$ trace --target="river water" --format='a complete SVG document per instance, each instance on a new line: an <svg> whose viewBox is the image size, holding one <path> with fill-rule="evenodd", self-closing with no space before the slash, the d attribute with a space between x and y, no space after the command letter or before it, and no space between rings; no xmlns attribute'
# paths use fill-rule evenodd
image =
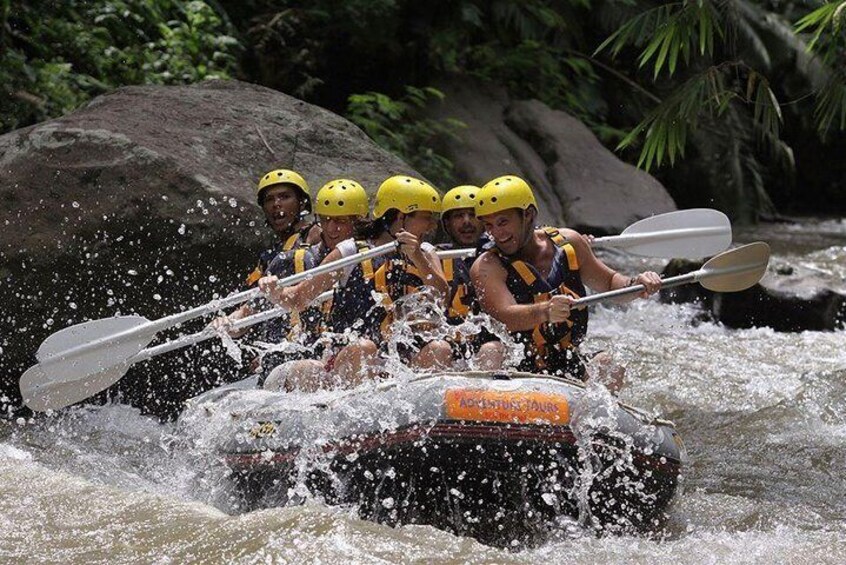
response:
<svg viewBox="0 0 846 565"><path fill-rule="evenodd" d="M387 527L358 519L350 509L325 506L315 499L302 506L238 514L222 482L207 470L213 458L209 453L183 451L176 425L147 417L127 405L77 407L49 417L0 423L0 563L149 563L424 562L523 563L572 561L587 563L671 561L681 563L846 563L846 331L781 334L765 328L732 330L705 319L695 305L667 305L650 299L624 309L599 307L592 314L588 349L606 349L627 366L628 378L622 400L675 421L690 454L682 495L671 510L668 525L654 536L598 536L573 524L544 546L516 553L490 547L425 526ZM812 271L828 273L835 287L846 275L846 221L827 221L768 227L738 234L746 241L759 238L773 242L774 260L802 264ZM659 265L614 255L607 260L627 270Z"/></svg>

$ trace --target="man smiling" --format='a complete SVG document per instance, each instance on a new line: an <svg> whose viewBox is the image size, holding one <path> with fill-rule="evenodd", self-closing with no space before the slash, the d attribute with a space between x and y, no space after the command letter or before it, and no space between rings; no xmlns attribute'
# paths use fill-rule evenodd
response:
<svg viewBox="0 0 846 565"><path fill-rule="evenodd" d="M587 379L588 373L578 348L587 331L588 317L587 309L571 309L574 299L585 296L587 286L597 293L642 283L647 289L638 296L645 297L658 291L661 285L659 275L651 270L630 278L614 271L595 257L588 242L574 230L550 228L536 229L537 206L533 191L524 180L516 176L508 175L491 180L477 193L475 205L476 214L493 241L471 268L471 278L483 310L506 325L516 340L526 345L526 355L519 369L568 376L582 380ZM604 353L592 359L591 366L610 365L610 358Z"/></svg>

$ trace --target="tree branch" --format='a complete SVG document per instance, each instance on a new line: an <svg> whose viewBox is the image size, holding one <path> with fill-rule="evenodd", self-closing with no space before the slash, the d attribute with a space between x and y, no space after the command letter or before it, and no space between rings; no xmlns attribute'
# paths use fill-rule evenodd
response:
<svg viewBox="0 0 846 565"><path fill-rule="evenodd" d="M603 69L613 76L629 85L632 88L641 93L657 104L660 104L662 101L659 97L647 90L636 82L612 67L588 55L572 49L565 48L564 51L568 53L582 58Z"/></svg>

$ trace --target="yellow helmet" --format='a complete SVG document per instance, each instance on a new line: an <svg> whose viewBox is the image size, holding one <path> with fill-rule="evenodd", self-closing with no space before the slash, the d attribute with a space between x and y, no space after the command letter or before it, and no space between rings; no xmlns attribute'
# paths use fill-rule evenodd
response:
<svg viewBox="0 0 846 565"><path fill-rule="evenodd" d="M315 213L324 216L367 216L369 209L368 197L366 191L358 182L347 179L337 179L329 182L322 187L316 195Z"/></svg>
<svg viewBox="0 0 846 565"><path fill-rule="evenodd" d="M467 208L475 208L476 198L481 189L479 187L471 185L463 185L452 188L444 195L442 203L442 213L445 214L452 210Z"/></svg>
<svg viewBox="0 0 846 565"><path fill-rule="evenodd" d="M278 169L269 172L262 176L257 186L256 193L257 201L261 206L262 202L261 194L264 190L269 187L281 184L288 184L298 188L301 193L306 197L306 209L311 212L312 204L308 186L304 178L299 174L291 170L283 169Z"/></svg>
<svg viewBox="0 0 846 565"><path fill-rule="evenodd" d="M538 207L533 192L525 181L519 177L512 175L506 175L494 179L485 184L477 195L475 210L477 217L492 214L513 208L527 209L531 206Z"/></svg>
<svg viewBox="0 0 846 565"><path fill-rule="evenodd" d="M402 213L406 214L417 211L428 211L440 214L441 208L441 199L439 193L434 188L424 181L406 176L393 176L384 181L377 190L373 213L375 219L381 218L388 210L395 209Z"/></svg>

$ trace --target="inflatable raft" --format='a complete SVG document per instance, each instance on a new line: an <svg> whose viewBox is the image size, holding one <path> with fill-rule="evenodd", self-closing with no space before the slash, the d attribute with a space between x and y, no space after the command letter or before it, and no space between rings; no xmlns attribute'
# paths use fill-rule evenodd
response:
<svg viewBox="0 0 846 565"><path fill-rule="evenodd" d="M656 528L679 489L686 452L674 425L612 400L608 393L596 395L577 381L524 373L442 373L334 393L290 394L258 390L250 380L216 389L191 400L179 423L185 428L200 427L213 438L213 447L224 461L247 509L300 503L306 496L318 496L330 504L353 505L362 517L388 524L427 524L492 545L513 547L536 545L573 518L604 531L641 531Z"/></svg>

